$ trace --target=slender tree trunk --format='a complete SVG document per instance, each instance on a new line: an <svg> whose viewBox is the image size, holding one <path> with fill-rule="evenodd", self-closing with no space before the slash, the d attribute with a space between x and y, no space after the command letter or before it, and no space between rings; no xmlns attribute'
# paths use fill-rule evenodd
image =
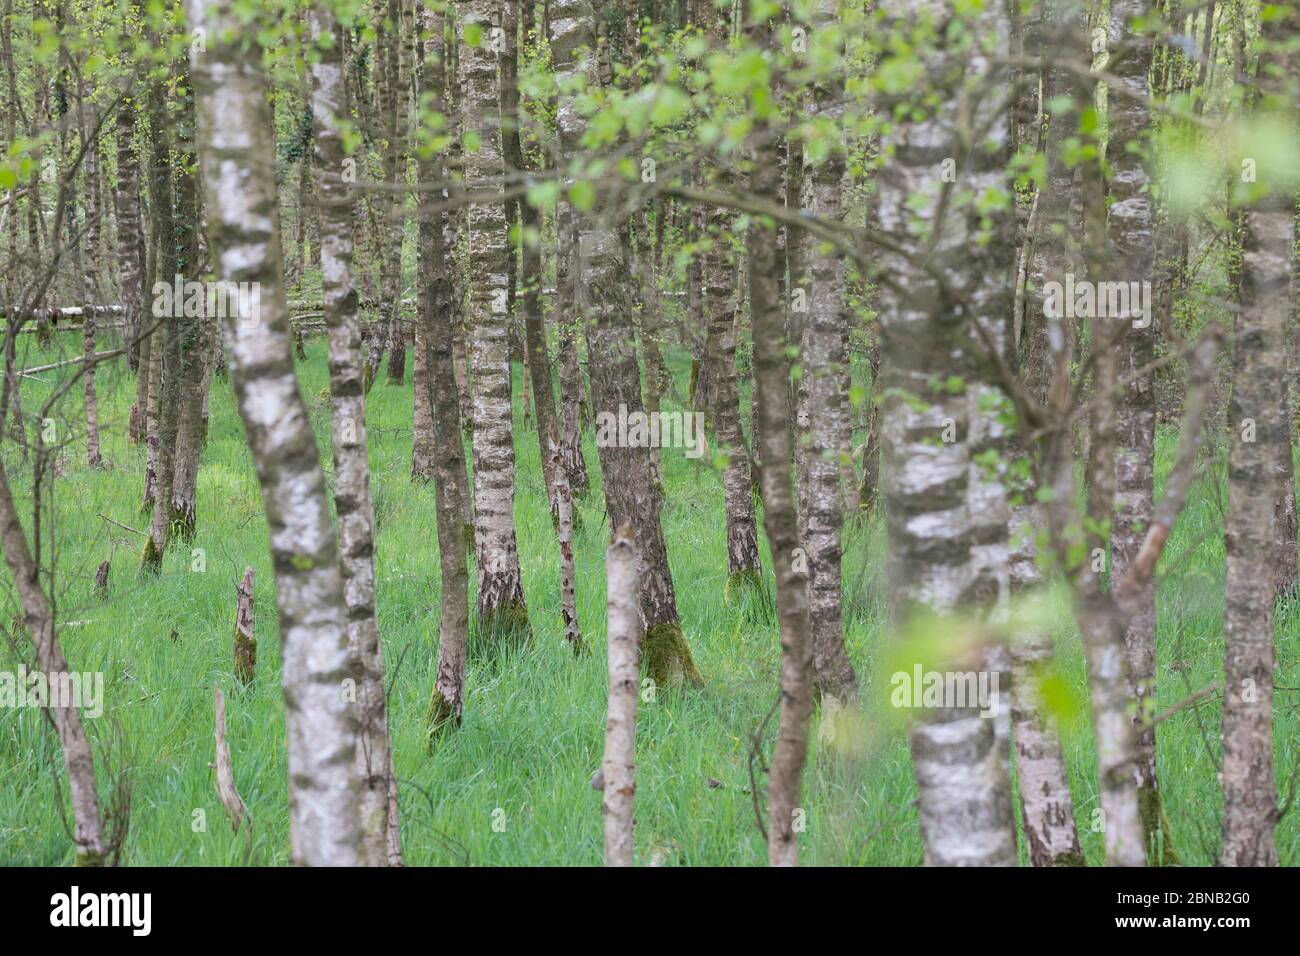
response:
<svg viewBox="0 0 1300 956"><path fill-rule="evenodd" d="M86 186L86 222L84 239L91 267L83 272L83 293L87 307L83 316L83 350L86 360L83 375L84 410L86 421L87 465L93 469L102 465L98 407L95 377L95 325L94 306L98 304L98 284L95 277L98 267L98 240L101 225L96 186L99 174L99 142L84 143L92 131L86 120L82 92L78 90L78 120L85 149L83 164Z"/></svg>
<svg viewBox="0 0 1300 956"><path fill-rule="evenodd" d="M124 335L127 343L133 343L139 334L144 317L145 290L143 285L145 251L141 223L139 187L139 167L135 151L136 106L133 99L123 99L116 115L117 184L114 193L117 229L116 244L124 311ZM131 372L138 372L140 354L138 346L132 345L127 357Z"/></svg>
<svg viewBox="0 0 1300 956"><path fill-rule="evenodd" d="M504 208L501 202L481 202L470 207L470 261L475 274L470 289L472 363L475 535L479 572L478 595L479 630L484 634L505 639L527 635L529 628L514 526L515 456L513 444L507 272L508 242ZM466 178L479 187L502 176L503 164L496 56L490 44L496 9L494 0L472 0L462 5L462 34L471 29L481 31L481 38L475 46L462 42L460 52L466 126L481 135L479 150L466 154Z"/></svg>
<svg viewBox="0 0 1300 956"><path fill-rule="evenodd" d="M156 408L156 423L149 437L150 449L155 461L153 494L146 499L152 502L151 526L142 557L142 571L159 573L172 530L171 490L173 486L177 429L180 414L181 382L181 332L178 315L184 315L183 303L170 301L171 308L154 308L162 312L156 354L152 355L151 375L155 376L150 385L151 402ZM172 284L179 273L175 211L173 205L173 175L171 163L171 139L168 133L169 124L161 82L155 82L150 91L150 114L152 145L150 192L158 260L155 285Z"/></svg>
<svg viewBox="0 0 1300 956"><path fill-rule="evenodd" d="M579 625L576 609L576 570L573 545L574 515L572 496L567 477L562 466L562 458L554 425L548 443L555 485L554 495L556 507L557 529L561 560L561 594L562 614L565 638L574 654L582 654L586 649Z"/></svg>
<svg viewBox="0 0 1300 956"><path fill-rule="evenodd" d="M893 134L894 158L880 175L880 227L906 248L914 247L918 218L939 240L924 250L927 259L944 262L949 279L972 303L961 322L930 275L898 255L885 256L882 265L895 280L881 310L889 387L882 412L890 587L895 620L902 626L917 610L949 618L946 630L957 645L945 651L941 666L997 670L993 649L967 647L955 614L975 612L1000 617L1007 590L1007 513L1001 476L985 474L979 463L1001 440L996 411L1000 396L991 383L990 357L965 343L989 341L1002 350L1009 336L1014 265L1014 222L1009 212L982 214L970 202L940 203L945 186L927 155L952 157L961 191L974 195L1004 187L1002 162L1007 158L1009 106L1003 95L984 95L970 118L956 115L957 89L936 93L948 103L933 116L900 125ZM1005 745L995 720L954 700L915 719L910 734L926 863L933 866L1015 865L1017 854ZM990 65L980 57L965 58L944 39L929 60L929 73L946 85L986 78ZM958 125L974 122L997 147L994 163L962 152ZM994 6L982 15L975 29L1006 42L1005 10ZM916 6L909 2L890 4L890 12L906 18ZM944 386L956 378L961 388ZM970 238L983 230L981 243Z"/></svg>
<svg viewBox="0 0 1300 956"><path fill-rule="evenodd" d="M1295 488L1277 486L1286 476L1277 465L1283 455L1291 457L1291 418L1287 402L1286 338L1294 217L1294 195L1276 188L1273 193L1245 212L1240 310L1236 314L1232 389L1229 410L1231 437L1226 535L1227 573L1225 584L1225 666L1222 779L1224 803L1222 863L1232 866L1275 866L1279 863L1275 835L1278 819L1273 757L1274 587L1271 576L1260 574L1259 559L1275 545L1277 501L1285 498L1291 512ZM1287 98L1288 84L1297 80L1297 56L1277 47L1293 37L1295 13L1265 21L1261 32L1266 45L1258 66L1256 118L1269 118L1279 127L1296 129L1295 104ZM1259 169L1259 182L1286 182L1282 169Z"/></svg>
<svg viewBox="0 0 1300 956"><path fill-rule="evenodd" d="M1115 509L1111 542L1113 578L1121 580L1140 548L1154 509L1154 471L1156 406L1153 374L1139 371L1154 361L1155 322L1150 314L1139 320L1130 313L1115 319L1128 325L1117 345L1118 374L1135 377L1117 403ZM1152 124L1149 109L1138 100L1116 95L1109 98L1110 126L1109 231L1115 254L1108 279L1129 282L1150 281L1155 260L1153 215L1148 176L1140 153L1131 148L1145 140ZM1127 619L1126 642L1132 692L1137 702L1134 725L1152 716L1155 698L1155 584L1147 584L1125 610ZM1116 0L1111 9L1111 49L1124 51L1113 69L1119 83L1135 94L1147 95L1151 55L1151 39L1136 32L1132 22L1147 13L1149 0ZM1149 856L1162 829L1165 855L1173 848L1163 816L1156 769L1155 729L1138 733L1136 773L1141 818Z"/></svg>
<svg viewBox="0 0 1300 956"><path fill-rule="evenodd" d="M774 866L793 866L798 864L798 832L802 831L805 812L800 806L801 775L806 758L808 729L812 708L813 649L810 637L807 580L796 562L799 545L791 463L793 444L789 404L790 368L784 309L777 283L776 232L757 220L750 225L747 241L751 320L754 336L754 370L762 439L757 449L761 463L765 531L769 540L777 586L777 608L781 637L781 708L777 740L769 776L767 833L769 862ZM780 170L765 120L757 122L751 134L749 153L751 159L750 192L773 202L779 201ZM765 24L748 24L749 35L770 43Z"/></svg>
<svg viewBox="0 0 1300 956"><path fill-rule="evenodd" d="M451 213L431 211L426 200L419 207L419 320L425 349L435 454L434 475L442 601L436 674L428 711L429 727L431 734L459 724L463 712L468 628L468 578L465 545L471 532L463 517L469 496L456 379L453 327L459 313L453 301L453 285L448 266L452 260L448 239L455 234ZM444 108L450 72L449 54L455 44L448 41L448 14L420 7L422 31L427 35L420 74L421 93L432 97L436 109ZM418 158L418 177L421 182L447 178L431 158Z"/></svg>
<svg viewBox="0 0 1300 956"><path fill-rule="evenodd" d="M199 145L211 248L218 275L224 280L260 283L260 315L236 314L225 319L233 385L257 471L270 534L281 638L288 741L290 824L293 861L302 865L356 865L364 862L355 767L356 718L344 694L344 681L356 677L349 647L344 587L317 449L294 372L289 317L282 273L282 247L274 216L276 198L273 136L259 49L244 42L245 30L230 0L187 0L189 26L206 30L207 52L192 51L192 66L198 103Z"/></svg>
<svg viewBox="0 0 1300 956"><path fill-rule="evenodd" d="M30 551L25 530L17 513L4 466L0 461L0 542L23 613L24 626L34 645L38 667L49 680L59 680L69 672L56 631L53 607L40 583L41 570ZM77 866L99 866L107 863L112 850L100 812L93 753L79 710L75 707L51 707L47 711L58 735L68 784L73 821L73 837ZM13 367L14 356L11 345L6 351L7 366Z"/></svg>
<svg viewBox="0 0 1300 956"><path fill-rule="evenodd" d="M606 866L633 866L633 833L636 778L636 717L639 680L641 624L638 603L638 560L630 526L624 526L615 533L607 553L608 708L601 776L603 780L604 850Z"/></svg>
<svg viewBox="0 0 1300 956"><path fill-rule="evenodd" d="M203 410L205 373L208 357L206 324L216 320L211 315L198 318L187 316L174 319L177 325L179 361L177 388L179 401L170 505L170 518L174 532L183 540L192 540L196 531L197 483L203 444ZM198 231L200 204L194 158L194 126L193 97L186 95L179 128L180 169L177 184L176 246L182 256L177 272L188 280L197 277L200 257ZM182 72L181 79L184 89L189 87L188 72Z"/></svg>
<svg viewBox="0 0 1300 956"><path fill-rule="evenodd" d="M389 0L389 16L394 20L394 31L390 45L390 67L395 84L393 99L390 181L395 187L406 183L408 106L410 91L411 57L407 46L411 31L411 13L410 0ZM407 195L403 192L393 191L388 226L388 241L384 253L391 257L382 301L389 302L389 318L388 325L389 349L387 375L388 385L402 385L405 379L406 351L405 324L401 314L402 284L402 251L406 228Z"/></svg>
<svg viewBox="0 0 1300 956"><path fill-rule="evenodd" d="M1031 629L1019 632L1011 648L1013 667L1011 693L1011 716L1016 752L1016 770L1029 859L1032 866L1079 866L1085 863L1075 824L1072 797L1058 729L1050 714L1040 690L1052 667L1053 645L1051 634L1047 630ZM1023 505L1013 510L1013 539L1016 543L1011 560L1011 587L1013 595L1027 595L1041 586L1041 573L1037 565L1034 539L1044 520L1037 505Z"/></svg>
<svg viewBox="0 0 1300 956"><path fill-rule="evenodd" d="M316 186L321 212L320 254L324 313L329 336L330 391L332 400L332 444L335 475L334 491L350 653L360 677L356 696L358 732L356 759L359 782L363 857L368 866L388 865L390 745L385 697L384 662L375 604L374 518L368 455L364 381L365 372L353 272L353 197L343 177L345 154L339 122L350 116L339 49L338 24L326 7L313 7L308 13L310 34L321 55L310 65Z"/></svg>
<svg viewBox="0 0 1300 956"><path fill-rule="evenodd" d="M648 449L640 447L623 448L607 441L600 449L604 493L611 529L631 524L640 560L641 611L645 628L642 653L648 675L659 687L681 681L696 683L701 680L680 622L660 517L661 499L652 485ZM642 414L639 371L632 328L627 321L626 266L617 225L609 220L613 212L599 198L592 210L577 222L578 314L585 318L593 407L597 414ZM600 82L591 50L596 33L594 12L588 0L553 0L550 11L552 61L562 90L575 75L585 75L589 84ZM574 94L564 93L559 106L559 122L563 162L577 154L585 121L577 112ZM577 54L585 48L588 52L582 61Z"/></svg>
<svg viewBox="0 0 1300 956"><path fill-rule="evenodd" d="M1059 7L1050 6L1042 19L1032 18L1025 27L1027 52L1040 57L1043 102L1054 105L1047 117L1045 139L1047 182L1037 195L1029 229L1026 269L1033 289L1025 295L1023 325L1017 353L1020 377L1036 402L1052 403L1051 384L1058 371L1068 383L1068 341L1062 338L1053 349L1042 292L1047 281L1062 282L1073 261L1066 241L1073 177L1063 155L1065 137L1071 135L1078 117L1074 108L1062 109L1058 97L1069 95L1066 76L1052 53L1060 36ZM1032 866L1079 866L1085 863L1077 834L1071 793L1058 730L1047 707L1040 687L1052 667L1053 643L1051 631L1030 627L1016 632L1011 648L1012 665L1011 714L1016 752L1016 768L1029 859ZM1011 594L1016 597L1034 594L1043 584L1037 561L1036 537L1047 520L1040 504L1023 504L1012 508ZM1028 500L1036 490L1028 487L1020 492Z"/></svg>
<svg viewBox="0 0 1300 956"><path fill-rule="evenodd" d="M857 697L857 680L845 648L841 604L841 532L844 519L842 485L843 432L851 414L843 381L848 371L849 321L844 262L839 254L809 248L807 271L811 286L809 313L806 317L804 363L810 431L807 441L806 542L809 564L809 609L815 680L829 715ZM842 219L845 185L845 157L841 142L833 142L824 163L807 168L812 213L830 222ZM813 95L813 113L816 118L836 126L843 109L843 79L830 75L816 84ZM835 0L822 0L813 29L837 30Z"/></svg>

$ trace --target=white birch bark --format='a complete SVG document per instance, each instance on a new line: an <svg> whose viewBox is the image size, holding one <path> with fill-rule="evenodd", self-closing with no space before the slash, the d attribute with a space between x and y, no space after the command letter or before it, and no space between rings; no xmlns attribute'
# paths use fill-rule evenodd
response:
<svg viewBox="0 0 1300 956"><path fill-rule="evenodd" d="M633 837L636 770L635 750L637 697L639 686L641 623L639 608L638 560L630 526L625 526L616 532L607 552L606 563L607 579L608 702L604 755L602 763L605 865L610 866L633 866Z"/></svg>
<svg viewBox="0 0 1300 956"><path fill-rule="evenodd" d="M356 719L345 695L345 684L355 673L349 649L342 578L318 452L295 375L275 204L274 145L259 48L250 42L231 0L188 0L185 7L190 27L204 29L208 49L190 51L200 121L198 142L211 248L216 274L225 281L258 283L259 296L225 319L225 335L234 388L258 475L270 536L281 638L288 741L290 826L293 862L302 865L356 865L363 862L355 765Z"/></svg>

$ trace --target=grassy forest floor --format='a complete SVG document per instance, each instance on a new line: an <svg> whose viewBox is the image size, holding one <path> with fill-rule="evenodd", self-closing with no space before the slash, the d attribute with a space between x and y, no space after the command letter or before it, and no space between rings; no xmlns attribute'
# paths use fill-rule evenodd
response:
<svg viewBox="0 0 1300 956"><path fill-rule="evenodd" d="M122 862L129 865L287 864L288 860L285 747L273 583L256 477L227 379L213 379L210 432L199 478L198 535L192 546L172 544L160 579L136 579L143 539L98 517L147 529L140 505L145 455L125 438L134 381L119 367L100 372L100 410L107 469L88 470L81 439L64 448L47 520L55 528L60 630L71 670L105 672L105 716L90 722L102 787L108 772L126 772L132 787L130 830ZM576 537L578 614L592 653L575 660L561 638L558 552L546 506L535 433L524 425L516 366L517 530L533 636L523 648L497 657L471 652L464 726L427 754L423 719L433 677L440 596L433 488L410 483L412 388L376 384L369 399L370 452L377 522L378 610L387 659L406 864L599 864L603 855L600 795L588 784L601 759L605 716L604 557L607 538L593 435L584 448L594 484ZM776 698L779 644L776 624L753 596L728 603L721 475L677 449L663 451L666 498L663 520L684 628L705 681L703 689L661 692L638 712L637 863L672 865L765 864L766 846L756 824L748 763L753 734ZM803 861L823 865L915 865L923 859L902 712L890 708L881 644L887 640L882 523L858 519L849 527L845 544L845 616L850 656L863 684L866 734L851 756L817 743L804 778ZM1164 708L1222 678L1223 475L1199 482L1160 568L1158 649L1159 707ZM73 850L60 818L58 742L38 709L0 709L0 864L70 864ZM1221 799L1217 778L1219 705L1216 698L1181 712L1160 725L1159 767L1175 844L1184 863L1210 865L1217 854ZM1098 802L1081 644L1059 589L1053 593L1063 731L1080 834L1090 864L1101 862L1102 838L1092 825ZM1275 740L1279 786L1284 798L1300 757L1300 616L1294 603L1279 609ZM236 783L254 818L253 840L232 833L214 786L212 684L225 689ZM259 675L250 690L240 690L230 674L236 584L246 564L255 568ZM298 371L327 473L330 469L328 381L324 338L313 338ZM46 351L24 335L20 368L79 351L80 335L64 334ZM1285 816L1276 835L1283 864L1300 864L1300 811ZM7 441L3 452L30 531L30 476ZM31 413L65 369L23 381L24 405ZM105 604L90 594L95 567L112 557L111 597ZM68 421L80 432L80 384L62 405ZM1174 435L1161 432L1159 474L1170 466ZM679 353L670 364L682 392L688 371ZM3 648L0 669L17 668L12 649ZM198 572L190 547L204 550L207 569ZM8 585L7 621L17 608Z"/></svg>

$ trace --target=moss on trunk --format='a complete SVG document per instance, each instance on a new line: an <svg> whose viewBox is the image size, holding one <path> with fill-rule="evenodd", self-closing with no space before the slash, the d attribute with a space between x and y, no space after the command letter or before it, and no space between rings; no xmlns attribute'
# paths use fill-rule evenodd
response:
<svg viewBox="0 0 1300 956"><path fill-rule="evenodd" d="M659 688L679 683L699 686L704 682L696 665L680 624L673 622L666 622L654 626L647 630L642 641L642 657L644 670Z"/></svg>

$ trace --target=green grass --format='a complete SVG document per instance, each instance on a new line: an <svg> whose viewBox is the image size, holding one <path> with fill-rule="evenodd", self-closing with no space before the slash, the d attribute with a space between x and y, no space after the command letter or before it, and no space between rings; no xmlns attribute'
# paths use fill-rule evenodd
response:
<svg viewBox="0 0 1300 956"><path fill-rule="evenodd" d="M195 571L190 547L172 544L159 579L136 579L143 539L106 523L97 512L139 529L144 452L124 438L134 381L120 370L101 374L100 405L108 470L87 470L80 436L66 447L46 527L54 526L58 545L56 585L64 645L72 670L105 672L106 714L91 723L102 786L109 771L128 774L132 790L130 829L122 861L129 865L286 864L288 860L285 753L273 584L256 478L227 380L213 380L210 436L200 473L197 547L206 554L206 571ZM422 721L433 678L440 597L433 489L410 484L411 388L375 384L368 406L377 523L378 609L392 687L391 708L407 864L598 864L603 850L600 795L588 784L601 759L605 713L604 554L607 538L596 448L589 433L586 453L594 484L576 537L578 614L592 653L576 660L564 644L560 619L558 554L543 493L535 435L516 404L517 529L534 638L504 659L470 661L464 725L427 756ZM664 525L684 628L705 681L702 689L659 693L638 715L637 862L691 865L759 865L767 860L753 809L748 763L752 735L776 698L779 645L775 623L754 603L727 603L723 500L719 477L706 465L666 449ZM902 724L887 706L888 681L878 670L885 615L882 527L875 522L851 526L846 542L845 607L849 652L864 686L867 738L862 754L838 758L814 745L804 780L803 861L831 865L915 865L922 859L913 781ZM1171 542L1159 593L1159 706L1166 706L1221 677L1223 549L1216 488L1202 481ZM73 860L56 790L61 771L57 742L38 710L0 709L0 863L62 865ZM1216 774L1219 705L1212 701L1160 725L1162 784L1178 850L1187 863L1210 864L1217 850L1221 802ZM1300 623L1293 605L1279 614L1275 745L1282 793L1297 763ZM256 823L251 847L232 833L216 796L213 771L212 684L225 688L235 779ZM1101 837L1090 825L1097 802L1096 765L1084 712L1063 725L1079 829L1090 864L1100 863ZM251 689L240 690L230 671L236 584L246 564L255 568L258 677ZM325 344L318 337L298 370L327 472L329 417ZM1086 694L1083 657L1062 591L1056 589L1059 670L1076 695ZM1277 831L1282 862L1300 863L1300 824L1291 812ZM30 509L30 479L10 442L3 451L24 514ZM61 373L23 381L24 403L31 414ZM111 598L104 604L90 595L94 569L112 557ZM80 385L66 401L66 424L80 427ZM49 356L24 335L25 367ZM1172 435L1161 435L1161 474L1172 458ZM678 355L673 370L683 390L686 373ZM8 585L5 621L17 611ZM200 809L207 829L195 832Z"/></svg>

